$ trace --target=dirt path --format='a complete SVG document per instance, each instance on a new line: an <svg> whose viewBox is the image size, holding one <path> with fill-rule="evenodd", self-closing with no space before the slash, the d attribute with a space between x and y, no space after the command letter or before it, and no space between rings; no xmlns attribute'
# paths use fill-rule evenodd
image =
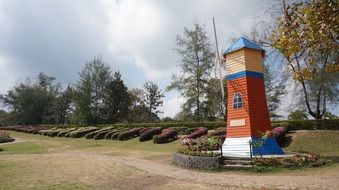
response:
<svg viewBox="0 0 339 190"><path fill-rule="evenodd" d="M41 158L41 156L50 158L55 157L59 159L72 157L76 157L80 160L85 159L98 160L105 163L113 163L123 164L160 177L167 177L183 181L187 181L226 187L229 189L250 189L254 188L265 189L338 189L339 185L339 170L331 168L328 172L320 170L313 173L304 174L300 173L300 175L296 174L280 174L276 175L272 174L267 175L245 174L235 174L228 172L221 172L217 173L196 171L180 168L174 165L131 157L100 155L96 154L74 153L67 153L61 153L41 155L28 154L22 155L3 155L2 158L11 157L11 159L23 157L33 157Z"/></svg>

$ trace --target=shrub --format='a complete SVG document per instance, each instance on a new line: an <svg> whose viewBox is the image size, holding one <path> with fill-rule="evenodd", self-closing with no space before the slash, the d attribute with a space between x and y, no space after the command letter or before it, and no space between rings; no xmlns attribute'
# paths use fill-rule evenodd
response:
<svg viewBox="0 0 339 190"><path fill-rule="evenodd" d="M288 130L339 130L339 119L323 119L319 120L305 120L287 121L279 121L273 122L275 126L275 123L288 123Z"/></svg>
<svg viewBox="0 0 339 190"><path fill-rule="evenodd" d="M149 140L152 140L154 135L158 135L161 134L161 130L162 132L161 128L150 128L152 129L148 129L142 133L141 134L139 138L140 143L141 142Z"/></svg>
<svg viewBox="0 0 339 190"><path fill-rule="evenodd" d="M112 133L111 138L113 140L117 140L120 133L122 133L128 130L124 128L123 129L119 129L115 132Z"/></svg>
<svg viewBox="0 0 339 190"><path fill-rule="evenodd" d="M99 139L95 139L95 135L96 137L99 133L104 132L108 131L106 132L108 132L113 129L115 128L113 127L105 127L105 128L98 130L88 133L84 136L86 139L93 139L98 140L103 138L103 137L101 138L101 135L97 137Z"/></svg>
<svg viewBox="0 0 339 190"><path fill-rule="evenodd" d="M94 131L98 130L98 128L96 127L85 127L83 128L79 128L78 130L70 132L70 137L73 138L81 138L85 136L87 134Z"/></svg>
<svg viewBox="0 0 339 190"><path fill-rule="evenodd" d="M142 128L134 128L132 129L131 129L127 131L123 132L118 135L117 139L122 141L130 139L136 137L140 135L140 130L141 132Z"/></svg>
<svg viewBox="0 0 339 190"><path fill-rule="evenodd" d="M64 137L69 138L70 138L70 135L72 131L68 132L64 135Z"/></svg>
<svg viewBox="0 0 339 190"><path fill-rule="evenodd" d="M219 136L226 135L226 127L221 127L223 128L218 128L213 131L208 135L212 136Z"/></svg>
<svg viewBox="0 0 339 190"><path fill-rule="evenodd" d="M108 139L106 140L111 139L112 134L116 131L118 130L112 130L114 131L110 131L105 135L104 139Z"/></svg>
<svg viewBox="0 0 339 190"><path fill-rule="evenodd" d="M0 152L3 151L3 150L0 146Z"/></svg>
<svg viewBox="0 0 339 190"><path fill-rule="evenodd" d="M207 134L208 133L208 129L203 127L199 127L198 129L189 135L186 136L187 139L195 139L202 136Z"/></svg>
<svg viewBox="0 0 339 190"><path fill-rule="evenodd" d="M273 136L281 147L285 139L285 134L286 136L287 131L285 127L275 127L277 128L273 128L272 131L272 138Z"/></svg>
<svg viewBox="0 0 339 190"><path fill-rule="evenodd" d="M155 144L159 144L166 143L173 141L177 139L178 132L171 129L166 129L165 131L164 129L160 135L155 135L153 139L153 141Z"/></svg>
<svg viewBox="0 0 339 190"><path fill-rule="evenodd" d="M280 125L282 127L284 127L288 129L289 125L289 123L287 122L281 122Z"/></svg>
<svg viewBox="0 0 339 190"><path fill-rule="evenodd" d="M144 128L140 130L140 135L149 129L151 128Z"/></svg>
<svg viewBox="0 0 339 190"><path fill-rule="evenodd" d="M328 164L331 161L322 158L318 155L310 154L298 154L290 157L286 157L266 158L257 157L253 159L253 162L255 166L264 167L282 167L286 168L297 167L309 166L316 167Z"/></svg>
<svg viewBox="0 0 339 190"><path fill-rule="evenodd" d="M0 143L12 142L16 140L15 139L11 137L10 136L8 132L4 131L0 131Z"/></svg>
<svg viewBox="0 0 339 190"><path fill-rule="evenodd" d="M57 135L57 137L65 137L66 134L71 132L75 130L76 130L76 128L72 128L70 129L64 130L59 132Z"/></svg>
<svg viewBox="0 0 339 190"><path fill-rule="evenodd" d="M98 130L99 131L94 131L86 134L84 137L84 138L89 139L93 139L95 135L98 135L96 134L100 131Z"/></svg>
<svg viewBox="0 0 339 190"><path fill-rule="evenodd" d="M53 130L48 133L47 135L51 137L56 137L60 131L61 132L65 130L62 129L56 129L58 130Z"/></svg>
<svg viewBox="0 0 339 190"><path fill-rule="evenodd" d="M188 128L186 127L170 127L172 128L168 128L176 131L177 131L179 135L185 135Z"/></svg>
<svg viewBox="0 0 339 190"><path fill-rule="evenodd" d="M113 140L117 140L118 137L121 132L122 131L119 131L112 133L111 138Z"/></svg>
<svg viewBox="0 0 339 190"><path fill-rule="evenodd" d="M30 133L36 134L37 132L41 130L44 130L49 129L47 127L43 126L38 126L22 125L14 125L16 126L11 126L1 127L1 129L5 130L9 130L21 132Z"/></svg>
<svg viewBox="0 0 339 190"><path fill-rule="evenodd" d="M96 134L93 139L95 140L99 140L104 139L106 134L110 132L109 130L103 130L105 131L101 131Z"/></svg>
<svg viewBox="0 0 339 190"><path fill-rule="evenodd" d="M185 135L189 135L199 129L197 128L187 128L185 132L184 133Z"/></svg>

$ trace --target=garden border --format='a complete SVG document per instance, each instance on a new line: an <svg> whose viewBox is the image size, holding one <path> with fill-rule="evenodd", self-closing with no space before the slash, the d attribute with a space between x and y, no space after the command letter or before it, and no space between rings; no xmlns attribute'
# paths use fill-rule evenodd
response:
<svg viewBox="0 0 339 190"><path fill-rule="evenodd" d="M183 167L192 169L196 169L213 170L220 169L220 162L221 156L217 157L201 157L184 154L179 153L175 152L173 156L173 162L177 165Z"/></svg>

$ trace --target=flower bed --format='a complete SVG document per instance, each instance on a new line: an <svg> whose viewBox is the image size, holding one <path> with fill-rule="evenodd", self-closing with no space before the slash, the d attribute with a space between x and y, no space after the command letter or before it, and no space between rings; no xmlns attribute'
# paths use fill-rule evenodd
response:
<svg viewBox="0 0 339 190"><path fill-rule="evenodd" d="M222 145L223 141L220 137L216 136L205 136L195 139L184 139L178 150L179 153L186 154L194 156L207 157L217 157L221 155L218 151L219 149Z"/></svg>
<svg viewBox="0 0 339 190"><path fill-rule="evenodd" d="M318 155L312 154L297 154L295 155L286 157L266 158L257 157L259 158L253 158L253 162L255 166L260 167L276 167L287 168L308 167L316 167L328 164L330 161L326 159L322 158Z"/></svg>

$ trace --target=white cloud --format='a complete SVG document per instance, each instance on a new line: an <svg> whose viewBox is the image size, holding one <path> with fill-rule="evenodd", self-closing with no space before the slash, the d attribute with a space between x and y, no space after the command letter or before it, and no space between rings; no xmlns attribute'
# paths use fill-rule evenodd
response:
<svg viewBox="0 0 339 190"><path fill-rule="evenodd" d="M174 0L170 1L164 0L120 0L116 1L110 0L74 0L70 1L64 0L32 0L28 1L16 0L7 1L0 0L0 92L5 91L19 79L27 77L35 77L41 70L54 77L65 84L75 82L78 77L77 73L87 61L98 55L102 55L105 61L111 65L113 69L119 69L129 88L140 86L147 80L162 84L160 88L164 89L170 82L170 74L176 71L180 59L173 50L177 33L182 35L184 27L190 27L196 21L206 25L206 30L213 43L212 17L216 17L219 42L225 49L228 45L227 40L231 34L239 35L239 31L246 31L249 27L250 19L261 11L263 6L268 6L267 1L254 0L250 1L194 0ZM184 99L169 96L164 103L164 116L174 116Z"/></svg>
<svg viewBox="0 0 339 190"><path fill-rule="evenodd" d="M162 106L161 110L165 112L161 114L160 115L161 118L166 117L174 117L180 110L181 105L184 103L184 98L178 96L174 96L172 97L164 100L163 108Z"/></svg>

